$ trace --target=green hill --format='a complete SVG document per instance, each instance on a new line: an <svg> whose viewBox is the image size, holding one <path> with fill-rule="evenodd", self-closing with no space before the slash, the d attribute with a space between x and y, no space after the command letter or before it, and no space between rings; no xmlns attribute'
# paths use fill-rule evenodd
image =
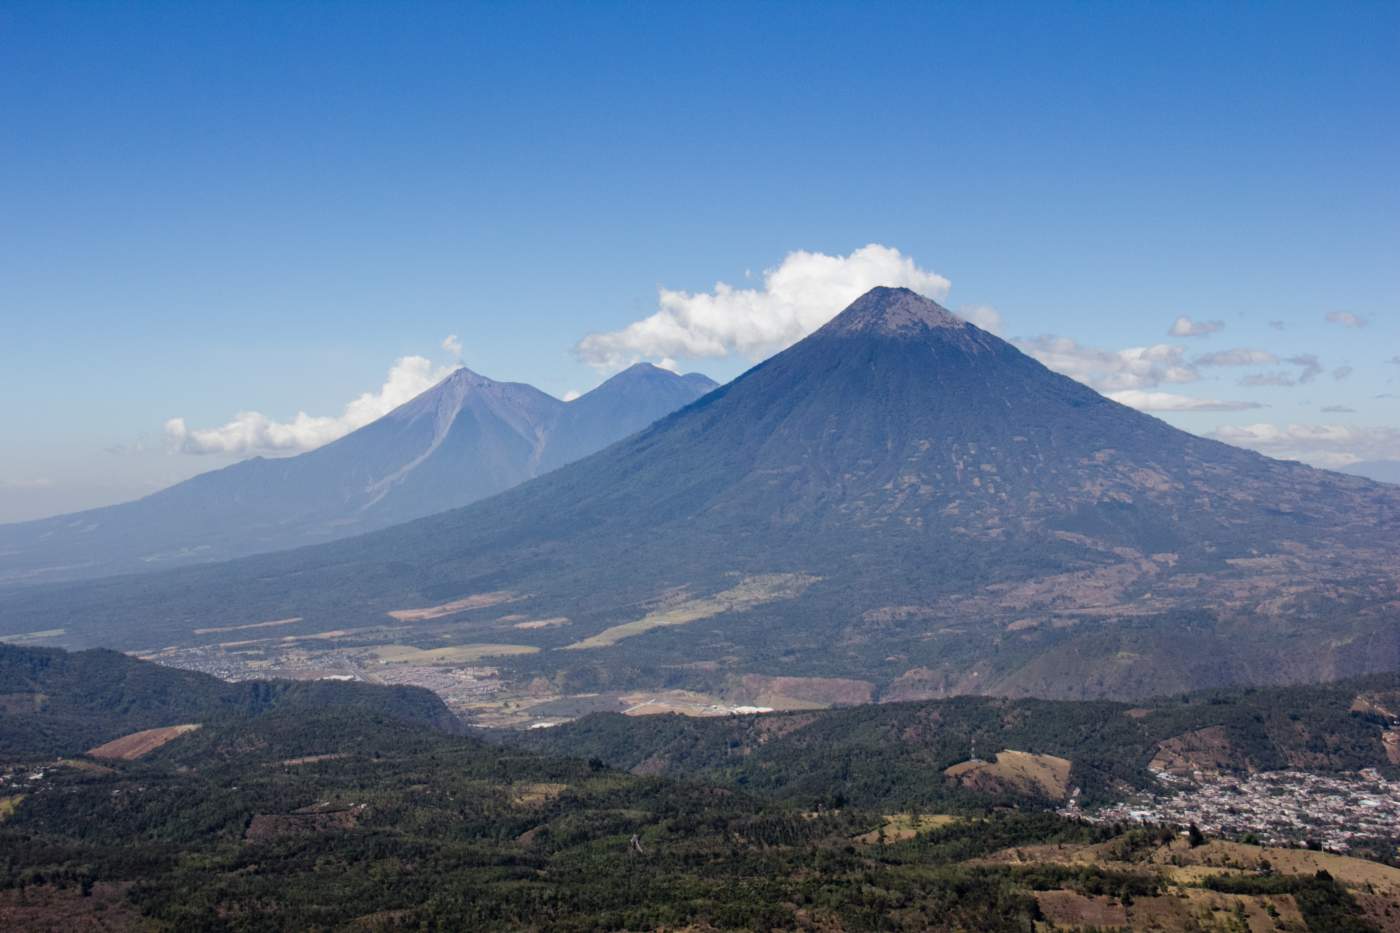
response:
<svg viewBox="0 0 1400 933"><path fill-rule="evenodd" d="M0 643L0 760L75 754L131 732L182 723L233 720L276 712L296 714L330 708L378 715L450 732L461 732L461 725L435 694L420 688L323 681L255 681L228 683L208 675L164 667L111 651L98 649L71 653L55 649L21 648Z"/></svg>

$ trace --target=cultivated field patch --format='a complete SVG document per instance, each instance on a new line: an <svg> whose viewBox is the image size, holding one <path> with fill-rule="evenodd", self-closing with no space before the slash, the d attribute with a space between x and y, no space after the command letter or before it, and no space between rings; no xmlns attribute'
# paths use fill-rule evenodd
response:
<svg viewBox="0 0 1400 933"><path fill-rule="evenodd" d="M199 729L201 724L181 724L140 731L118 738L89 750L86 754L93 758L128 761L137 759L159 748L182 735Z"/></svg>
<svg viewBox="0 0 1400 933"><path fill-rule="evenodd" d="M556 627L571 624L570 618L560 616L543 619L526 621L515 623L513 627L517 629L526 630L532 630Z"/></svg>
<svg viewBox="0 0 1400 933"><path fill-rule="evenodd" d="M813 709L842 705L857 705L871 702L874 697L874 684L865 680L838 678L769 676L752 674L741 677L742 694L751 697L753 705L782 710Z"/></svg>
<svg viewBox="0 0 1400 933"><path fill-rule="evenodd" d="M568 790L569 785L562 783L550 783L534 782L516 785L513 789L511 801L514 805L524 807L539 807L555 799Z"/></svg>
<svg viewBox="0 0 1400 933"><path fill-rule="evenodd" d="M429 607L388 611L388 615L399 621L412 622L432 620L465 611L483 608L507 602L515 598L513 593L505 591L494 591L470 596Z"/></svg>
<svg viewBox="0 0 1400 933"><path fill-rule="evenodd" d="M62 628L47 630L5 635L0 635L0 642L7 643L22 644L32 641L61 637L65 634L66 630Z"/></svg>
<svg viewBox="0 0 1400 933"><path fill-rule="evenodd" d="M490 657L502 657L532 654L540 651L536 646L505 644L466 644L433 649L423 649L408 645L378 645L369 649L377 660L385 664L397 664L401 663L429 665L470 662Z"/></svg>
<svg viewBox="0 0 1400 933"><path fill-rule="evenodd" d="M921 833L948 825L957 821L959 817L943 814L914 814L905 812L888 815L882 825L871 831L856 837L855 842L874 845L881 842L892 843L914 838Z"/></svg>
<svg viewBox="0 0 1400 933"><path fill-rule="evenodd" d="M580 650L612 646L625 639L659 628L683 625L729 612L744 611L766 603L797 597L819 578L804 574L770 574L750 577L734 587L708 597L686 600L650 613L639 619L608 628L593 636L566 646L566 650Z"/></svg>
<svg viewBox="0 0 1400 933"><path fill-rule="evenodd" d="M257 629L290 625L303 621L303 617L291 617L289 618L237 625L194 629L192 634L199 635L214 634L253 629Z"/></svg>
<svg viewBox="0 0 1400 933"><path fill-rule="evenodd" d="M0 797L0 822L4 822L10 815L12 815L25 798L24 794Z"/></svg>

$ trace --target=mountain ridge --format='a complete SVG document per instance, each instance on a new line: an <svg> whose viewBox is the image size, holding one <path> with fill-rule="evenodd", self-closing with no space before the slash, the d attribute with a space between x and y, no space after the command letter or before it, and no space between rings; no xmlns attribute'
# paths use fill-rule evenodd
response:
<svg viewBox="0 0 1400 933"><path fill-rule="evenodd" d="M715 383L698 373L683 376L643 363L620 372L571 402L563 402L527 384L492 380L463 367L379 419L317 449L289 458L254 457L195 477L132 502L0 527L0 583L76 579L225 559L321 542L386 526L479 500L608 445L708 391Z"/></svg>
<svg viewBox="0 0 1400 933"><path fill-rule="evenodd" d="M486 593L509 592L514 614L570 621L509 634L533 652L500 664L523 680L543 676L564 693L610 685L674 684L714 692L746 677L855 678L883 698L914 699L969 692L1068 697L1130 696L1236 683L1284 682L1400 669L1395 621L1400 611L1400 490L1267 457L1187 434L1050 371L1007 343L910 292L889 290L685 408L584 460L469 507L331 545L164 578L157 589L118 585L0 600L7 631L34 631L70 621L69 639L122 638L141 648L190 641L192 627L296 616L306 619L288 635L345 629L347 646L392 638L424 646L502 640L490 613L464 613L439 625L384 631L385 613Z"/></svg>

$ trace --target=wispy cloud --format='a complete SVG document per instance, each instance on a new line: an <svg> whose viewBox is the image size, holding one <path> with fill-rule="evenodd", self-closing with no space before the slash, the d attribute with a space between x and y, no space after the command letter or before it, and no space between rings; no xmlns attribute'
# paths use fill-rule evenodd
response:
<svg viewBox="0 0 1400 933"><path fill-rule="evenodd" d="M1201 367L1231 367L1292 365L1300 368L1296 373L1271 372L1250 374L1239 379L1238 385L1255 387L1270 386L1292 386L1311 382L1323 369L1318 357L1312 354L1302 354L1280 359L1276 354L1265 350L1249 348L1235 348L1199 355L1192 361L1193 365ZM1345 374L1337 378L1345 378Z"/></svg>
<svg viewBox="0 0 1400 933"><path fill-rule="evenodd" d="M1195 357L1194 365L1211 367L1275 365L1281 361L1275 354L1264 350L1245 348L1234 348L1205 354Z"/></svg>
<svg viewBox="0 0 1400 933"><path fill-rule="evenodd" d="M1136 409L1148 412L1234 411L1250 410L1265 407L1259 403L1247 401L1233 401L1199 398L1172 393L1134 390L1107 393L1108 398Z"/></svg>
<svg viewBox="0 0 1400 933"><path fill-rule="evenodd" d="M1400 427L1363 427L1335 424L1294 424L1280 425L1260 423L1249 425L1222 427L1213 432L1212 436L1225 442L1257 450L1270 455L1302 460L1322 466L1343 466L1361 460L1400 458Z"/></svg>
<svg viewBox="0 0 1400 933"><path fill-rule="evenodd" d="M803 251L790 252L779 265L764 272L761 288L737 288L721 281L711 291L694 293L660 288L657 311L616 331L588 334L577 345L574 352L585 362L607 372L643 360L712 358L737 354L756 359L790 345L815 330L858 297L877 285L906 287L938 301L945 297L951 284L942 275L923 269L897 249L872 243L843 257Z"/></svg>
<svg viewBox="0 0 1400 933"><path fill-rule="evenodd" d="M1297 382L1294 376L1287 372L1254 373L1243 376L1238 382L1239 386L1252 387L1264 387L1268 386L1283 387L1295 386Z"/></svg>
<svg viewBox="0 0 1400 933"><path fill-rule="evenodd" d="M1223 330L1225 326L1224 322L1219 320L1201 321L1195 321L1189 316L1184 315L1176 318L1168 331L1168 336L1183 337L1202 337Z"/></svg>
<svg viewBox="0 0 1400 933"><path fill-rule="evenodd" d="M1321 408L1320 411L1324 413L1355 413L1357 409L1342 405L1329 405Z"/></svg>
<svg viewBox="0 0 1400 933"><path fill-rule="evenodd" d="M1000 336L1003 331L1003 321L1002 316L995 308L984 305L959 307L957 312L959 316L984 330Z"/></svg>
<svg viewBox="0 0 1400 933"><path fill-rule="evenodd" d="M1335 381L1343 381L1350 377L1354 371L1353 367L1344 364L1333 369L1331 375Z"/></svg>
<svg viewBox="0 0 1400 933"><path fill-rule="evenodd" d="M441 343L441 348L447 352L454 361L461 361L463 353L463 345L457 335L451 334L446 337Z"/></svg>
<svg viewBox="0 0 1400 933"><path fill-rule="evenodd" d="M188 427L184 418L174 416L164 424L167 443L177 451L189 454L218 454L240 456L255 454L293 454L317 448L373 421L425 391L450 373L456 366L439 366L423 356L405 356L396 361L378 390L364 393L347 403L339 416L313 416L301 411L289 421L277 421L257 411L242 411L224 425L202 429Z"/></svg>
<svg viewBox="0 0 1400 933"><path fill-rule="evenodd" d="M1345 311L1336 310L1328 312L1325 316L1325 321L1350 328L1361 328L1368 325L1369 321L1366 317Z"/></svg>
<svg viewBox="0 0 1400 933"><path fill-rule="evenodd" d="M1300 367L1297 379L1300 384L1305 384L1310 382L1324 370L1316 354L1301 354L1286 358L1285 363Z"/></svg>
<svg viewBox="0 0 1400 933"><path fill-rule="evenodd" d="M1121 391L1152 388L1164 384L1186 384L1200 379L1199 373L1185 362L1182 348L1166 344L1159 344L1113 351L1083 345L1069 338L1055 335L1043 335L1038 337L1018 339L1011 341L1019 348L1052 369L1102 391Z"/></svg>

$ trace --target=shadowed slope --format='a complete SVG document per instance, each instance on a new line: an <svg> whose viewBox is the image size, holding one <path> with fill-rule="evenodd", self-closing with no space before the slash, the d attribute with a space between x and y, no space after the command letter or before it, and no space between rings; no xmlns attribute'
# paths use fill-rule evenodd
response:
<svg viewBox="0 0 1400 933"><path fill-rule="evenodd" d="M200 625L304 615L309 630L382 620L385 611L490 591L511 590L522 613L573 618L572 626L528 633L544 652L521 665L599 670L644 683L647 666L723 659L729 671L864 677L898 698L987 690L1067 695L1155 692L1228 682L1310 678L1400 667L1396 620L1400 490L1280 461L1186 434L1056 374L1009 345L905 289L875 289L810 337L650 428L579 463L474 506L334 545L172 576L59 593L37 591L0 604L0 617L11 632L66 626L77 640L148 644ZM746 580L774 581L771 594L588 652L550 652L674 602L732 592Z"/></svg>

